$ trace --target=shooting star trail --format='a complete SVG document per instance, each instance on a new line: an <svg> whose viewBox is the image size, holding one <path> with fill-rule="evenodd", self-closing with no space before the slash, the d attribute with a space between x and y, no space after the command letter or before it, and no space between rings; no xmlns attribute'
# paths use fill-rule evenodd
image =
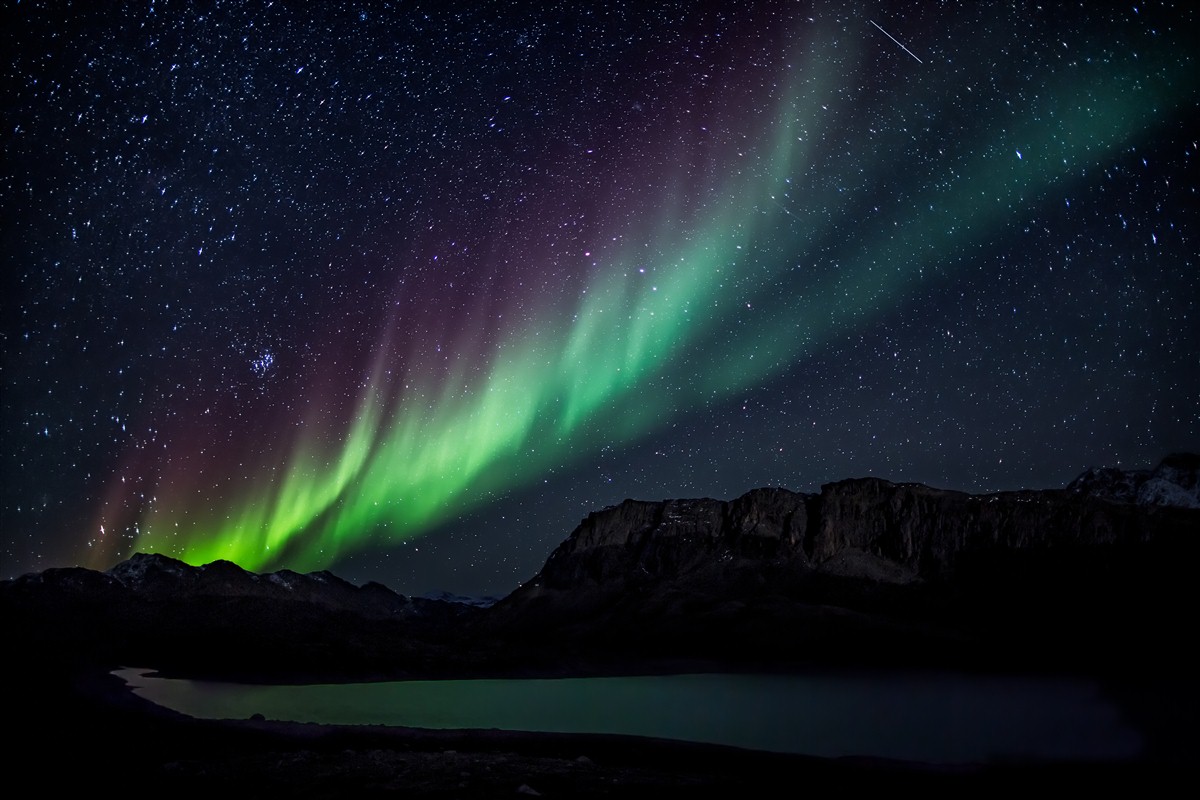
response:
<svg viewBox="0 0 1200 800"><path fill-rule="evenodd" d="M923 61L904 45L889 33L873 21L869 20L870 23L883 33L907 53L919 62L923 64Z"/></svg>

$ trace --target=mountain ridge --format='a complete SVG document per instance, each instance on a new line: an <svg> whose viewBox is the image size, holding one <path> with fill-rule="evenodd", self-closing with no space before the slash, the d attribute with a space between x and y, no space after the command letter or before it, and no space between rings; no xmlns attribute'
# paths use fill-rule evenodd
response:
<svg viewBox="0 0 1200 800"><path fill-rule="evenodd" d="M435 599L407 598L376 582L357 587L326 571L304 574L283 570L258 576L224 560L193 567L164 555L138 554L102 573L76 568L49 569L0 584L0 606L19 640L98 658L204 672L315 676L419 675L509 671L539 664L686 658L730 662L943 663L964 658L1030 664L1099 658L1114 641L1174 658L1180 610L1192 608L1190 569L1200 552L1200 509L1188 506L1200 459L1178 453L1153 470L1127 475L1093 469L1063 489L973 494L875 478L856 478L825 484L817 494L761 487L734 499L629 500L591 513L553 550L538 574L489 608Z"/></svg>

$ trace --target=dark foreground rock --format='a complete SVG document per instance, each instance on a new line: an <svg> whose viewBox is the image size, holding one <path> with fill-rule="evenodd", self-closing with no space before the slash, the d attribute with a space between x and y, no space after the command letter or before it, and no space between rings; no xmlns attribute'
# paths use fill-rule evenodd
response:
<svg viewBox="0 0 1200 800"><path fill-rule="evenodd" d="M577 798L778 796L782 791L921 791L956 796L975 790L1014 790L1049 781L1067 781L1073 791L1112 790L1164 791L1192 769L1196 736L1161 706L1127 697L1123 707L1136 716L1152 747L1141 761L1113 763L986 764L951 768L863 759L824 759L621 736L532 734L497 731L437 731L361 726L328 726L260 721L204 721L190 719L148 704L123 690L117 678L102 672L64 673L52 668L30 670L28 664L18 676L5 669L3 701L7 712L6 779L14 786L34 786L47 794L116 792L123 798L231 796L313 798L360 797L478 798L535 796Z"/></svg>

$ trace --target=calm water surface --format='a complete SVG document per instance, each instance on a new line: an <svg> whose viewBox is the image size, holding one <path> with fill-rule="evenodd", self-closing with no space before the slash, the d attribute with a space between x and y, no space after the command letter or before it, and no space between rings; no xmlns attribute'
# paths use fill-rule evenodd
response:
<svg viewBox="0 0 1200 800"><path fill-rule="evenodd" d="M1140 755L1141 735L1122 723L1116 708L1101 695L1098 684L1084 680L992 677L949 674L784 675L705 674L603 678L422 681L380 683L266 686L156 678L139 669L117 670L140 697L198 718L247 718L259 712L269 719L336 724L372 724L441 729L462 728L552 732L633 734L828 757L859 755L943 763L969 763L1000 759L1130 759Z"/></svg>

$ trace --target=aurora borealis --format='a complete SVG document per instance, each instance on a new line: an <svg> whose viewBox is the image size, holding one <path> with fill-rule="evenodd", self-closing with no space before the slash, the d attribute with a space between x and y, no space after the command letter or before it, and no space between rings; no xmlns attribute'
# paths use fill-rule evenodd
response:
<svg viewBox="0 0 1200 800"><path fill-rule="evenodd" d="M969 490L1060 485L1090 464L1144 466L1169 451L1200 447L1197 247L1195 11L1169 5L1065 8L970 4L675 3L536 5L364 3L317 10L246 1L200 6L157 2L99 12L26 2L7 9L4 216L6 268L4 559L6 573L71 563L104 566L141 549L200 563L224 557L252 570L326 568L408 590L502 591L530 575L582 514L626 497L731 496L763 484L810 490L825 481L866 473Z"/></svg>

